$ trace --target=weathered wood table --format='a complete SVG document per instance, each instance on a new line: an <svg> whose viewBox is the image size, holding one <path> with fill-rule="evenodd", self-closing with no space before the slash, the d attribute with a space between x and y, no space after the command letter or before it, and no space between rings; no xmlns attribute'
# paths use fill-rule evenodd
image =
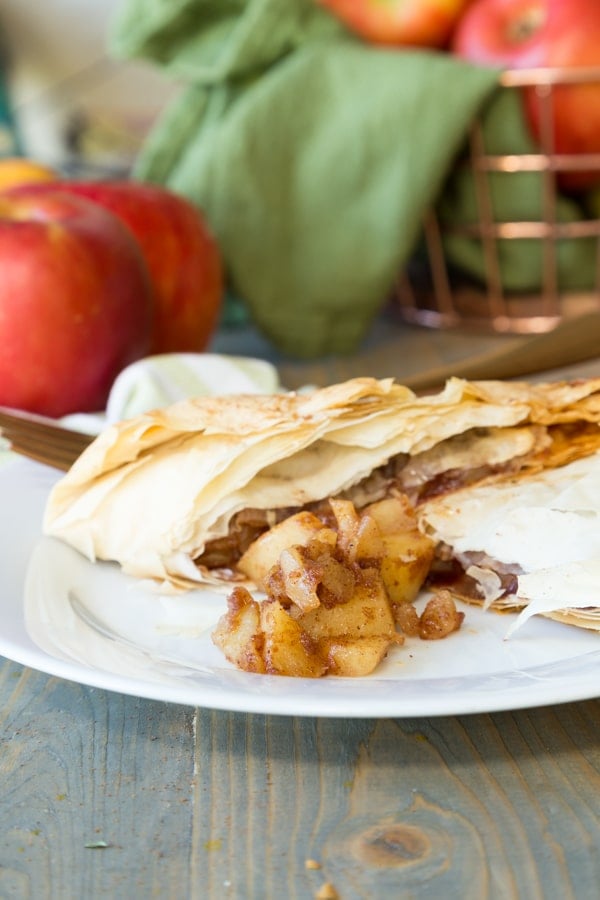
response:
<svg viewBox="0 0 600 900"><path fill-rule="evenodd" d="M0 897L66 900L105 898L256 898L419 898L589 900L600 895L600 700L592 699L539 708L483 714L399 719L351 719L278 716L209 710L122 695L49 676L7 660L0 660ZM281 364L284 380L334 380L356 372L401 377L422 366L460 358L506 339L443 335L395 326L382 343L351 360L313 364ZM567 373L600 374L599 360Z"/></svg>

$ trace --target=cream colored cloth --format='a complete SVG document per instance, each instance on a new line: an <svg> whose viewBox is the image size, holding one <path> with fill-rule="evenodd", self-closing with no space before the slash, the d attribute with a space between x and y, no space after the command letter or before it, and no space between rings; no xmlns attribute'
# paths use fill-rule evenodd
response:
<svg viewBox="0 0 600 900"><path fill-rule="evenodd" d="M166 406L183 399L196 396L212 396L237 393L270 394L282 390L277 371L273 365L265 361L246 357L206 353L202 354L182 353L152 356L136 362L125 368L117 377L110 391L105 412L99 415L75 414L65 417L64 422L70 426L91 433L97 433L105 426L159 407Z"/></svg>

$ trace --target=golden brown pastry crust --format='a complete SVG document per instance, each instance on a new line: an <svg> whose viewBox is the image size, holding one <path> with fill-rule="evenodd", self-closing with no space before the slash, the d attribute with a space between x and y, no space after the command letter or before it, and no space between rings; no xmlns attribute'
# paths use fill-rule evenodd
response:
<svg viewBox="0 0 600 900"><path fill-rule="evenodd" d="M419 397L391 379L360 378L308 393L212 397L184 401L112 426L95 440L50 494L44 518L44 533L63 539L89 558L115 560L130 574L188 586L201 583L221 584L222 578L195 565L208 541L227 533L230 520L240 509L296 507L341 493L398 454L415 456L473 428L496 434L501 442L504 429L541 424L600 421L600 380L531 385L523 382L470 382L452 378L439 394Z"/></svg>

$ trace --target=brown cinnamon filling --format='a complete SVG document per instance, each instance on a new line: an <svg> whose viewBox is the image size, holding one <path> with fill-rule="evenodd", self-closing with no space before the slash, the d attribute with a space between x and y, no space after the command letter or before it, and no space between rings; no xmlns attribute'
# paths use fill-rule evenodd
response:
<svg viewBox="0 0 600 900"><path fill-rule="evenodd" d="M483 599L480 583L474 578L467 574L461 563L456 558L446 559L435 557L425 583L425 587L437 591L441 589L447 589L454 595L469 601L476 601L480 603ZM517 573L499 571L499 567L491 563L494 571L500 581L499 597L511 596L517 592Z"/></svg>
<svg viewBox="0 0 600 900"><path fill-rule="evenodd" d="M533 451L498 464L449 469L420 479L414 477L417 457L410 458L406 453L396 456L375 470L342 495L344 499L351 499L358 511L373 501L404 493L415 506L489 479L529 474L551 466L559 466L600 450L600 429L597 423L575 422L548 426L544 431L549 440L536 444ZM197 564L210 569L234 570L237 562L255 540L276 523L300 511L300 507L288 507L274 510L266 510L250 508L242 510L232 517L227 535L208 541L203 553L195 560ZM482 599L476 581L465 574L444 572L444 562L438 559L439 571L432 571L430 578L437 585L448 584L461 593L464 586L465 596ZM315 513L327 526L331 524L333 517L327 498L301 507ZM507 579L505 594L513 593L515 585L510 582L510 575L502 577ZM410 460L410 474L406 466Z"/></svg>

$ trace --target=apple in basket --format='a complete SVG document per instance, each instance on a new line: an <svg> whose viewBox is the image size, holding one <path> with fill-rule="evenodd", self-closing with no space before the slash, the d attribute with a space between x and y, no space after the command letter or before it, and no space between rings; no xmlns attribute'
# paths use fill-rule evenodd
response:
<svg viewBox="0 0 600 900"><path fill-rule="evenodd" d="M392 46L410 45L422 47L440 48L445 47L460 16L471 0L318 0L320 4L328 9L350 29L370 43Z"/></svg>
<svg viewBox="0 0 600 900"><path fill-rule="evenodd" d="M456 54L474 63L516 69L554 68L571 70L578 67L600 68L600 5L597 0L476 0L464 13L454 33L451 50ZM553 140L555 152L562 154L600 154L600 80L580 84L561 85L552 89ZM525 112L534 137L540 142L542 133L539 98L535 86L524 88ZM600 179L600 169L596 171L564 172L559 175L559 184L566 190L584 189Z"/></svg>
<svg viewBox="0 0 600 900"><path fill-rule="evenodd" d="M119 219L95 204L78 197L50 192L38 195L0 195L0 404L58 417L69 412L103 409L113 380L122 368L149 352L152 329L152 291L147 270L137 243Z"/></svg>
<svg viewBox="0 0 600 900"><path fill-rule="evenodd" d="M188 199L161 186L133 180L101 181L74 181L65 180L43 185L27 185L17 190L24 193L61 190L90 200L114 214L126 225L137 241L146 262L154 289L154 328L150 354L174 352L201 352L206 348L218 324L223 292L223 276L220 250L200 210Z"/></svg>

